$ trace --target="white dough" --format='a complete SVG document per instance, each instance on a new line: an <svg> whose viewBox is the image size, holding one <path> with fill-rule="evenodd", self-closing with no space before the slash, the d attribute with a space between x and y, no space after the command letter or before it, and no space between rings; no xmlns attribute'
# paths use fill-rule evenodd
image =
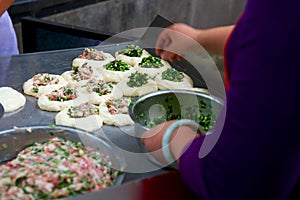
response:
<svg viewBox="0 0 300 200"><path fill-rule="evenodd" d="M115 115L110 114L106 104L105 102L104 102L99 105L100 115L102 116L104 124L117 126L118 127L129 125L132 125L134 123L129 114L113 114Z"/></svg>
<svg viewBox="0 0 300 200"><path fill-rule="evenodd" d="M103 125L103 120L101 116L96 114L95 115L91 115L83 118L72 118L67 114L69 108L66 108L58 113L55 118L55 123L58 125L70 126L73 127L91 132L100 129Z"/></svg>
<svg viewBox="0 0 300 200"><path fill-rule="evenodd" d="M158 90L158 88L156 82L151 79L149 79L147 84L143 85L140 87L130 87L127 85L127 81L128 83L129 81L128 75L127 77L122 79L117 85L118 88L120 88L124 96L129 96L133 97L140 96L147 93Z"/></svg>
<svg viewBox="0 0 300 200"><path fill-rule="evenodd" d="M103 72L102 77L104 81L109 82L119 82L121 80L129 74L130 74L136 71L132 66L130 69L123 72L124 71L116 71L106 70L106 68Z"/></svg>
<svg viewBox="0 0 300 200"><path fill-rule="evenodd" d="M69 84L71 87L76 88L81 86L82 85L86 84L86 83L89 79L93 79L98 80L102 78L102 77L100 72L96 70L86 62L82 62L86 59L75 59L75 60L77 64L74 65L74 60L73 62L72 69L74 66L78 67L78 72L75 73L74 70L66 71L60 75L69 83ZM74 76L75 75L78 77L74 78Z"/></svg>
<svg viewBox="0 0 300 200"><path fill-rule="evenodd" d="M47 95L45 94L44 94L40 96L37 102L38 105L41 110L52 111L56 112L59 111L63 110L63 109L73 105L73 100L65 101L50 101Z"/></svg>
<svg viewBox="0 0 300 200"><path fill-rule="evenodd" d="M120 53L116 52L115 55L116 60L120 60L128 64L133 66L140 62L144 56L145 57L150 56L150 54L145 50L143 50L141 57L132 57L122 54L118 54Z"/></svg>
<svg viewBox="0 0 300 200"><path fill-rule="evenodd" d="M73 99L74 100L60 101L52 101L48 98L47 94L51 94L49 93L41 95L37 102L38 105L41 110L56 112L60 111L71 106L78 105L87 101L87 97L85 97L81 94L78 91L77 94L77 98Z"/></svg>
<svg viewBox="0 0 300 200"><path fill-rule="evenodd" d="M61 76L68 82L68 86L69 85L73 88L77 88L83 85L85 85L88 80L89 79L85 80L81 80L81 81L74 80L72 76L73 72L72 69L71 71L67 71L61 74Z"/></svg>
<svg viewBox="0 0 300 200"><path fill-rule="evenodd" d="M11 112L16 110L25 105L26 101L26 99L24 95L14 89L10 87L0 87L0 103L3 105L5 113L6 112Z"/></svg>
<svg viewBox="0 0 300 200"><path fill-rule="evenodd" d="M105 60L92 60L81 58L75 58L72 62L72 66L81 66L85 63L87 63L87 65L92 67L93 70L98 72L101 73L102 73L104 69L103 66L116 59L110 54L108 53L103 53L106 58Z"/></svg>
<svg viewBox="0 0 300 200"><path fill-rule="evenodd" d="M150 77L151 78L155 78L156 76L169 68L171 68L170 64L167 61L161 60L163 65L164 65L163 67L159 68L148 68L140 67L138 62L135 66L134 66L136 70L143 73L147 73Z"/></svg>
<svg viewBox="0 0 300 200"><path fill-rule="evenodd" d="M122 91L115 85L113 85L113 89L112 89L111 93L103 95L100 96L99 94L93 91L90 91L88 87L86 85L78 88L78 91L80 96L84 96L87 100L88 101L93 104L98 105L103 102L104 102L110 98L112 97L117 99L122 97L123 95Z"/></svg>
<svg viewBox="0 0 300 200"><path fill-rule="evenodd" d="M47 93L60 88L61 87L66 86L68 83L64 78L59 75L49 74L49 76L55 80L58 80L58 83L55 83L55 81L50 81L52 82L46 85L42 85L38 86L38 92L34 92L33 88L34 86L34 84L33 77L26 81L23 85L23 89L25 94L33 96L38 97L45 93Z"/></svg>
<svg viewBox="0 0 300 200"><path fill-rule="evenodd" d="M191 78L187 75L184 72L184 77L182 82L175 82L164 79L162 79L162 73L160 73L160 74L156 76L155 81L157 84L158 88L162 90L175 89L182 89L193 88L193 82Z"/></svg>

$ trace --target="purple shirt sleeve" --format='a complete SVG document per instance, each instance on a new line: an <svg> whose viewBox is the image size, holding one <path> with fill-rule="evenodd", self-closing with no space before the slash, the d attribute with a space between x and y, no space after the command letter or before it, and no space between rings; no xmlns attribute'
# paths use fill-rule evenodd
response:
<svg viewBox="0 0 300 200"><path fill-rule="evenodd" d="M3 56L9 56L19 54L17 42L16 34L9 15L7 11L5 11L0 17L0 57Z"/></svg>
<svg viewBox="0 0 300 200"><path fill-rule="evenodd" d="M180 160L180 170L183 179L190 188L195 193L202 199L242 200L265 199L287 199L293 190L300 190L296 186L300 176L300 135L299 124L300 105L299 100L300 70L298 58L300 54L300 27L299 23L300 15L299 9L300 1L293 0L288 2L276 0L249 0L243 15L232 34L226 50L227 65L230 73L230 87L226 93L226 101L227 109L225 121L219 140L210 153L202 159L197 155L205 137L200 137L193 142L184 153ZM217 123L216 129L220 128L222 123ZM206 136L205 140L214 136L212 135Z"/></svg>

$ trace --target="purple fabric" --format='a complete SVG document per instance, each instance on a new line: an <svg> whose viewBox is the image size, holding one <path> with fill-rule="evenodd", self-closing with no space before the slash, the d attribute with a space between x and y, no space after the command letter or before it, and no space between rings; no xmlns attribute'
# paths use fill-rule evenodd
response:
<svg viewBox="0 0 300 200"><path fill-rule="evenodd" d="M7 56L14 55L19 53L18 49L16 36L15 31L12 24L11 20L6 10L0 17L0 57L3 56Z"/></svg>
<svg viewBox="0 0 300 200"><path fill-rule="evenodd" d="M249 0L247 4L243 15L232 34L226 50L227 65L230 73L230 87L227 91L227 110L225 123L220 138L211 152L203 159L197 158L203 137L193 142L180 159L180 169L183 179L201 199L234 200L287 199L293 189L300 191L300 188L295 188L300 176L300 132L299 125L300 105L299 93L300 79L300 68L298 58L300 54L300 1L296 0L281 1L277 0ZM210 135L205 137L214 137Z"/></svg>

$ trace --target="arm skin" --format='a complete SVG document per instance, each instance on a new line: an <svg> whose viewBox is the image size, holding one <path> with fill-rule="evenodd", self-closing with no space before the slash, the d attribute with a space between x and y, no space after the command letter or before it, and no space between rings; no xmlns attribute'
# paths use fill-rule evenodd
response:
<svg viewBox="0 0 300 200"><path fill-rule="evenodd" d="M3 13L11 6L14 1L15 0L0 0L0 15L1 17Z"/></svg>
<svg viewBox="0 0 300 200"><path fill-rule="evenodd" d="M234 27L234 25L229 25L231 26L226 26L208 29L206 30L199 31L199 33L197 36L196 40L210 53L214 54L223 55L224 51L224 49L227 39L232 31Z"/></svg>
<svg viewBox="0 0 300 200"><path fill-rule="evenodd" d="M189 48L187 47L183 47L183 44L190 44L185 41L187 39L173 34L168 30L173 30L181 33L191 38L203 46L209 53L222 55L224 51L224 48L226 41L234 27L234 25L213 28L204 30L196 29L190 26L183 24L174 24L160 34L156 46L156 53L164 59L172 61L176 59L181 60L182 56L174 54L170 51L164 50L162 49L176 49L175 45L179 44L177 48ZM170 121L162 124L144 133L143 138L143 142L145 146L149 152L155 152L154 155L161 163L166 163L160 150L161 148L162 138L165 131L174 121ZM187 146L195 137L195 132L185 125L181 127L176 129L172 135L171 138L170 148L173 155L178 161L184 150ZM179 37L185 42L180 42L178 39ZM177 134L179 133L185 133L183 134ZM176 42L171 42L174 40Z"/></svg>
<svg viewBox="0 0 300 200"><path fill-rule="evenodd" d="M156 46L156 53L164 59L172 61L176 59L181 60L183 55L177 55L186 52L192 44L187 39L195 41L203 47L208 52L212 54L223 55L224 48L226 41L234 27L234 25L218 27L214 28L206 29L196 29L188 25L179 23L180 24L175 24L169 27L161 33L157 41ZM177 54L171 52L173 52L180 52ZM178 32L180 34L174 34Z"/></svg>
<svg viewBox="0 0 300 200"><path fill-rule="evenodd" d="M150 152L155 156L158 161L167 165L161 150L162 146L162 138L166 130L174 121L173 119L172 121L168 121L153 128L149 130L143 134L143 139L142 139L145 146L148 150ZM170 141L170 149L172 154L177 160L179 163L179 159L187 145L188 144L194 139L195 139L196 134L190 127L186 126L181 126L175 130L171 136Z"/></svg>

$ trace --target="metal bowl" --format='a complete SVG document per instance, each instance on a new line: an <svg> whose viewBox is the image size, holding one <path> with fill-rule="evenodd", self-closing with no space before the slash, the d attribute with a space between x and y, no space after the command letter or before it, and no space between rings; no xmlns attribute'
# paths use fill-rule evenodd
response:
<svg viewBox="0 0 300 200"><path fill-rule="evenodd" d="M169 120L176 119L191 119L199 123L202 128L205 132L208 131L214 127L217 117L224 103L219 99L208 94L196 91L186 90L161 90L153 92L149 93L138 98L129 108L129 114L135 123L136 127L136 136L141 136L145 131L154 126ZM206 116L210 116L206 124L204 119L200 120L199 118L200 116L204 117Z"/></svg>
<svg viewBox="0 0 300 200"><path fill-rule="evenodd" d="M1 103L0 104L0 120L4 114L4 109Z"/></svg>
<svg viewBox="0 0 300 200"><path fill-rule="evenodd" d="M26 127L18 127L0 132L0 163L2 164L6 162L15 158L19 152L29 145L30 145L36 142L44 142L54 137L58 137L75 142L80 142L87 147L90 147L107 155L112 164L112 168L115 170L124 170L126 166L126 163L122 153L113 148L109 141L103 138L97 137L91 134L81 130L68 127L60 126L51 127L49 126L30 126ZM125 174L121 173L115 180L114 185L120 185L124 178Z"/></svg>
<svg viewBox="0 0 300 200"><path fill-rule="evenodd" d="M223 102L219 99L208 94L197 91L187 90L161 90L152 92L142 96L137 99L134 104L130 105L129 109L129 113L132 119L135 123L135 136L141 138L144 132L148 130L152 127L169 120L176 119L190 119L195 121L200 124L200 127L206 132L214 128L216 121L220 111L223 106ZM144 146L140 140L140 144L145 153L147 153L147 157L154 163L162 166L162 164L155 160L147 151ZM202 116L202 120L198 119ZM205 116L207 117L205 121Z"/></svg>

